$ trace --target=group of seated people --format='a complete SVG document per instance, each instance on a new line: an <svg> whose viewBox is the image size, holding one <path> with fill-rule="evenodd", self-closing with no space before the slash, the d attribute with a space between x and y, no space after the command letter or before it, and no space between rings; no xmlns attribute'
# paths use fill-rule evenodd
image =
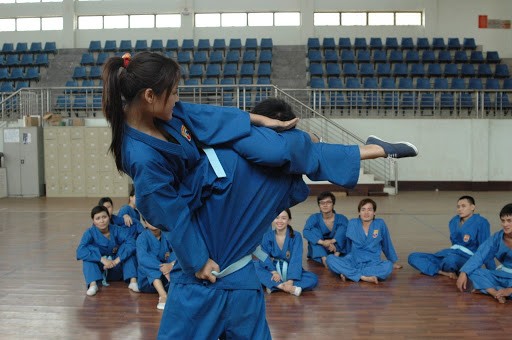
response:
<svg viewBox="0 0 512 340"><path fill-rule="evenodd" d="M101 199L91 212L93 225L85 231L77 250L77 259L82 261L88 296L94 296L98 291L99 282L108 287L108 281L123 280L128 283L128 288L135 292L159 293L157 309L164 309L170 277L176 258L171 249L168 232L164 232L145 221L136 208L136 197L132 189L128 203L122 207L116 216L113 212L113 202L108 196ZM508 204L499 212L503 229L491 236L489 221L475 211L475 199L470 196L461 196L457 202L457 213L448 223L452 247L431 254L416 252L409 254L408 263L423 274L431 276L442 275L457 280L457 286L462 292L472 286L472 292L481 292L492 296L503 304L512 293L512 204ZM390 233L383 219L376 217L377 203L369 198L362 199L358 205L359 217L350 219L335 211L336 195L327 191L318 195L317 200L320 212L312 214L307 220L303 231L304 237L307 241L307 258L321 264L340 277L342 281L363 281L377 284L390 276L393 270L403 268L397 262L398 258L391 239ZM314 289L318 283L317 275L303 269L303 236L291 226L291 211L285 208L273 221L273 227L262 237L261 246L264 255L253 261L260 281L268 293L283 291L299 297L303 291ZM501 263L497 268L495 258ZM386 256L385 260L381 258L381 252Z"/></svg>

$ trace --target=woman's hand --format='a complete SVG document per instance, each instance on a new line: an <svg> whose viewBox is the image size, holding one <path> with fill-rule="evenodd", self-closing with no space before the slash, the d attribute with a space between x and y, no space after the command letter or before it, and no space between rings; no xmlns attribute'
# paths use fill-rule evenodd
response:
<svg viewBox="0 0 512 340"><path fill-rule="evenodd" d="M133 223L132 219L131 218L128 214L124 214L126 215L123 215L124 222L126 226L130 227Z"/></svg>
<svg viewBox="0 0 512 340"><path fill-rule="evenodd" d="M250 113L250 120L253 125L266 127L277 131L281 131L288 130L294 128L297 124L300 118L296 118L288 121L281 121L277 119L270 118L259 114Z"/></svg>
<svg viewBox="0 0 512 340"><path fill-rule="evenodd" d="M394 263L393 265L393 269L402 269L403 267L403 266L397 263Z"/></svg>
<svg viewBox="0 0 512 340"><path fill-rule="evenodd" d="M467 274L464 272L460 272L459 276L458 276L456 284L458 289L462 292L463 292L466 290L467 280Z"/></svg>
<svg viewBox="0 0 512 340"><path fill-rule="evenodd" d="M273 271L272 273L271 271L272 276L271 280L275 282L279 282L281 281L281 277L278 273L277 271Z"/></svg>
<svg viewBox="0 0 512 340"><path fill-rule="evenodd" d="M211 283L215 283L216 282L216 278L212 273L212 271L220 272L220 268L218 264L211 259L208 259L208 260L204 266L199 271L195 273L196 278L200 279L201 280L207 280L211 282Z"/></svg>

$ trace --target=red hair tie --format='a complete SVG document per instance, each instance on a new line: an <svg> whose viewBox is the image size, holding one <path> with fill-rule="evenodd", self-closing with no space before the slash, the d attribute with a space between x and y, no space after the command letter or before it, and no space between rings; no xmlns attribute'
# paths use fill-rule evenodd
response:
<svg viewBox="0 0 512 340"><path fill-rule="evenodd" d="M130 53L126 53L122 56L123 62L123 67L126 68L127 68L131 60L131 55Z"/></svg>

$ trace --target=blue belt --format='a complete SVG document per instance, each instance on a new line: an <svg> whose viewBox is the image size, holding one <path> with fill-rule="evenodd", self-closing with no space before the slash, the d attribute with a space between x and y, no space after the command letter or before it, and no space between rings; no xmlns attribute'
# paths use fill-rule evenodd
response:
<svg viewBox="0 0 512 340"><path fill-rule="evenodd" d="M472 251L465 247L460 245L453 245L452 244L451 249L456 249L461 251L471 256L474 254Z"/></svg>
<svg viewBox="0 0 512 340"><path fill-rule="evenodd" d="M221 278L239 270L244 267L252 261L252 255L256 256L261 262L265 261L268 256L261 248L261 246L258 246L253 253L245 256L230 265L224 269L220 272L212 271L212 274L218 278Z"/></svg>

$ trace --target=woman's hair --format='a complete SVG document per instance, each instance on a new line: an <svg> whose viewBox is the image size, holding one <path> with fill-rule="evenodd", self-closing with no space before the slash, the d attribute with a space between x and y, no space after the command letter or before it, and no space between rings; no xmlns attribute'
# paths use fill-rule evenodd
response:
<svg viewBox="0 0 512 340"><path fill-rule="evenodd" d="M103 197L99 200L98 204L99 206L103 206L104 204L108 202L109 203L113 206L113 202L111 198L109 197Z"/></svg>
<svg viewBox="0 0 512 340"><path fill-rule="evenodd" d="M94 216L99 213L104 212L110 217L110 215L107 208L106 207L102 205L98 205L98 206L93 207L91 211L91 219L94 219Z"/></svg>
<svg viewBox="0 0 512 340"><path fill-rule="evenodd" d="M104 114L112 129L112 140L109 150L114 156L117 169L121 172L126 172L123 168L121 151L124 133L125 115L124 108L136 101L141 93L147 89L151 89L158 96L163 94L168 98L173 88L179 83L180 77L180 67L174 60L158 53L150 52L141 52L136 54L131 60L127 57L125 59L115 56L108 59L104 65L102 77L103 81L103 89L102 106Z"/></svg>
<svg viewBox="0 0 512 340"><path fill-rule="evenodd" d="M376 202L373 200L369 198L364 198L366 199L361 200L359 204L358 205L358 212L360 212L361 208L365 205L369 203L372 204L374 212L376 212L377 208Z"/></svg>
<svg viewBox="0 0 512 340"><path fill-rule="evenodd" d="M282 121L287 121L296 118L296 116L291 107L287 102L281 99L275 98L268 98L258 103L250 112L257 114Z"/></svg>
<svg viewBox="0 0 512 340"><path fill-rule="evenodd" d="M288 223L287 228L289 232L290 238L294 238L295 234L294 236L294 231L291 225L289 224ZM284 210L287 214L289 219L292 219L291 212L289 208L287 208Z"/></svg>
<svg viewBox="0 0 512 340"><path fill-rule="evenodd" d="M509 203L502 208L500 212L499 217L502 218L506 216L512 216L512 203Z"/></svg>
<svg viewBox="0 0 512 340"><path fill-rule="evenodd" d="M319 206L320 202L326 198L331 198L333 205L335 205L336 199L335 195L332 192L328 191L323 191L325 192L321 192L317 197L317 203Z"/></svg>

